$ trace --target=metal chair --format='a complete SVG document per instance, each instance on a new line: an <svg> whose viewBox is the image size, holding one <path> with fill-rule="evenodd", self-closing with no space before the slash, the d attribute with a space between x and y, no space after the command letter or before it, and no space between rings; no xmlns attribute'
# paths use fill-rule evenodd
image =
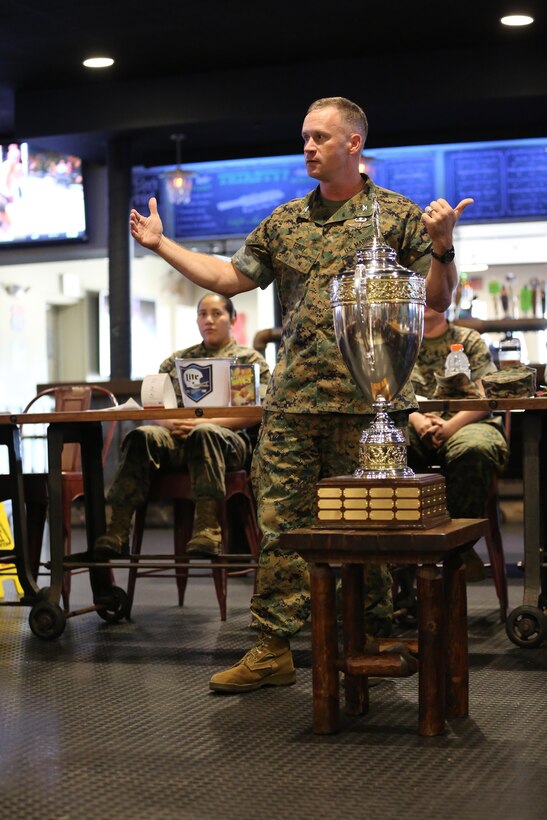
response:
<svg viewBox="0 0 547 820"><path fill-rule="evenodd" d="M48 505L48 495L47 472L36 473L28 472L23 476L26 510L30 565L35 578L38 576L41 550ZM23 412L39 412L38 402L54 401L54 408L56 412L80 411L87 410L100 399L103 405L117 406L118 402L113 393L99 385L87 384L74 386L59 385L42 390L28 403ZM65 556L71 553L71 523L72 503L84 495L83 477L81 470L80 448L78 444L67 444L63 449L62 458L63 535ZM28 432L28 426L22 425L21 432L21 442L24 459L25 449L46 438L45 432ZM102 454L103 466L106 460L114 432L116 420L107 424ZM62 595L64 609L69 610L71 572L67 572L64 577ZM0 476L0 501L11 497L11 488L8 476Z"/></svg>
<svg viewBox="0 0 547 820"><path fill-rule="evenodd" d="M253 556L259 556L260 535L256 517L255 504L248 473L244 470L226 472L226 495L220 507L219 517L222 535L221 555L211 559L211 571L206 573L213 578L222 621L226 619L227 576L256 571L252 568L240 571L228 571L226 567L214 566L228 555L228 520L230 514L239 513L249 552ZM132 562L140 556L145 525L147 504L151 502L172 502L174 511L174 554L177 563L188 563L185 549L192 533L194 510L190 477L187 472L167 473L153 473L147 501L136 510L131 546ZM140 570L135 565L129 569L127 591L129 612L133 603L136 581L138 577L167 577L159 574L160 568ZM189 565L174 568L178 592L178 605L183 606L189 571ZM193 571L194 576L204 575Z"/></svg>

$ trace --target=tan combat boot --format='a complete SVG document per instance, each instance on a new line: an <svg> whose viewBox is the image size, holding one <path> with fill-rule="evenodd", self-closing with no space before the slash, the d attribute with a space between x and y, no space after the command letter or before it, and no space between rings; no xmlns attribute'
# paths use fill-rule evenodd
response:
<svg viewBox="0 0 547 820"><path fill-rule="evenodd" d="M111 521L105 534L101 536L95 541L94 552L102 554L107 558L110 554L114 557L125 556L129 555L129 538L133 513L133 509L125 507L113 506Z"/></svg>
<svg viewBox="0 0 547 820"><path fill-rule="evenodd" d="M295 684L296 677L289 640L262 633L254 647L246 653L242 659L228 670L214 674L210 680L210 689L221 692L236 693L255 690L261 687L270 685L277 686Z"/></svg>
<svg viewBox="0 0 547 820"><path fill-rule="evenodd" d="M221 530L218 519L218 503L216 499L205 497L195 498L195 510L192 536L186 546L186 554L191 555L196 555L208 557L218 555L221 550Z"/></svg>

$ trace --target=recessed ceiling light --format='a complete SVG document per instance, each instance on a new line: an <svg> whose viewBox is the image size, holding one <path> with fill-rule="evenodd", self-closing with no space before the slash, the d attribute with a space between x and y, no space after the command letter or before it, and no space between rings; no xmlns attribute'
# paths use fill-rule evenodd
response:
<svg viewBox="0 0 547 820"><path fill-rule="evenodd" d="M112 66L114 62L113 58L105 57L93 57L95 58L90 58L83 61L83 66L90 68L103 68Z"/></svg>
<svg viewBox="0 0 547 820"><path fill-rule="evenodd" d="M516 27L529 25L534 22L534 18L530 16L526 15L520 15L516 14L502 17L500 21L503 25Z"/></svg>

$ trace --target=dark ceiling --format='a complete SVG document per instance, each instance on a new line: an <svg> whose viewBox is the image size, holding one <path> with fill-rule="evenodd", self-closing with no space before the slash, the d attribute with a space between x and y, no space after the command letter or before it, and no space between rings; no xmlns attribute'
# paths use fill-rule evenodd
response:
<svg viewBox="0 0 547 820"><path fill-rule="evenodd" d="M170 0L3 0L0 9L0 140L40 138L43 143L81 153L88 162L106 163L111 140L128 149L133 163L148 165L175 161L175 150L170 134L184 133L183 160L192 161L230 157L299 152L301 120L308 104L319 96L344 95L362 104L370 120L370 146L546 136L547 132L547 7L544 0L368 0L339 4L331 0L302 3L284 0L268 3L245 0L200 1ZM532 27L510 30L499 25L499 17L508 11L530 12L537 20ZM116 58L112 69L91 71L80 66L82 59L98 52Z"/></svg>

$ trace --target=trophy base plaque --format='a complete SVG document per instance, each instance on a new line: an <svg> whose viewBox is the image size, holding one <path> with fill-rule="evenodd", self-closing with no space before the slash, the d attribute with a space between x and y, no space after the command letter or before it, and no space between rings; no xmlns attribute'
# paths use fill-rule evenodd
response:
<svg viewBox="0 0 547 820"><path fill-rule="evenodd" d="M412 477L390 478L363 478L350 475L327 478L316 483L316 526L329 528L426 529L450 520L446 507L446 490L444 477L436 474L417 474Z"/></svg>

